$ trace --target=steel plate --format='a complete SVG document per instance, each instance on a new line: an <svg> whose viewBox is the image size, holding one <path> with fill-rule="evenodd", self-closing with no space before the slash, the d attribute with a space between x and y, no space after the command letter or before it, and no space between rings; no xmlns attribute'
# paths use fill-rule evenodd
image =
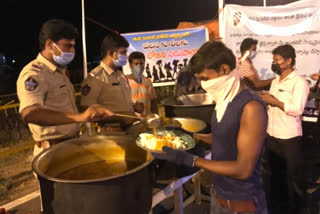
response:
<svg viewBox="0 0 320 214"><path fill-rule="evenodd" d="M162 136L166 133L170 133L176 136L179 136L184 143L186 147L187 148L181 149L178 150L187 150L191 149L195 147L195 142L193 138L188 134L184 133L183 131L177 130L171 130L161 129L157 129L157 135ZM141 144L141 140L140 135L139 135L136 140L136 145L147 151L148 151L156 153L162 153L162 151L158 150L153 150L145 147ZM149 130L144 133L153 134L153 130Z"/></svg>

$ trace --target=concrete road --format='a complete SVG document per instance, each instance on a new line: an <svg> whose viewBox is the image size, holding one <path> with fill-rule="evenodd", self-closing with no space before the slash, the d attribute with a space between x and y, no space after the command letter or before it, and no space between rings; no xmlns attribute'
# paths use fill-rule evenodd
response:
<svg viewBox="0 0 320 214"><path fill-rule="evenodd" d="M3 207L8 211L13 214L40 214L40 204L39 191L36 191L21 198L17 200L11 202L2 206ZM194 202L184 208L184 214L190 214L194 213L201 214L210 214L209 210L210 204L206 201L202 201L200 205L199 205ZM156 206L153 209L153 214L173 214L173 197L171 197L164 200Z"/></svg>

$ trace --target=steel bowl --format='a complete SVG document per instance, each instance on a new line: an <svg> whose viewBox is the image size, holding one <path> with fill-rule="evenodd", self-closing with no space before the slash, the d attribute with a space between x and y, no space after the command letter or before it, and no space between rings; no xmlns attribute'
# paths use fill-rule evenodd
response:
<svg viewBox="0 0 320 214"><path fill-rule="evenodd" d="M210 127L212 111L213 113L215 105L213 102L212 97L207 93L203 94L194 94L184 95L177 98L174 96L170 96L160 101L160 102L164 107L166 117L176 117L191 118L198 119L203 121Z"/></svg>
<svg viewBox="0 0 320 214"><path fill-rule="evenodd" d="M177 100L183 104L185 106L191 106L208 105L212 105L214 101L212 95L209 93L200 93L198 94L194 94L182 95L177 98Z"/></svg>
<svg viewBox="0 0 320 214"><path fill-rule="evenodd" d="M206 129L207 125L206 124L203 120L192 118L174 117L172 119L176 120L181 124L181 128L191 133L196 133L201 132Z"/></svg>

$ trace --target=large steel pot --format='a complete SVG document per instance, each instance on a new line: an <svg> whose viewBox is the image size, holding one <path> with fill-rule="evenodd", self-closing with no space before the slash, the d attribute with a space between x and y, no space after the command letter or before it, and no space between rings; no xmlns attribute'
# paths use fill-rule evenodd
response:
<svg viewBox="0 0 320 214"><path fill-rule="evenodd" d="M170 96L160 101L160 103L164 106L165 112L166 117L182 117L199 119L207 123L208 126L210 126L211 120L211 116L215 106L209 93L203 93L201 94L192 94L180 96L181 97Z"/></svg>
<svg viewBox="0 0 320 214"><path fill-rule="evenodd" d="M104 213L116 214L139 213L148 213L151 207L152 199L152 171L149 165L154 160L150 153L136 146L135 139L129 136L102 136L86 137L69 140L54 146L40 153L33 161L32 166L39 179L41 191L44 213L49 214L81 214Z"/></svg>
<svg viewBox="0 0 320 214"><path fill-rule="evenodd" d="M156 159L152 164L155 173L156 179L158 183L163 181L165 182L172 179L187 176L192 174L199 170L198 168L192 168L184 166L177 166L173 163L171 163L165 160L160 160ZM192 133L207 133L208 130L206 124L202 121L198 119L190 118L181 118L176 117L174 118L182 124L182 128L186 128L188 132L187 133L192 135ZM137 138L141 132L142 133L146 132L149 130L147 126L144 122L139 122L127 128L127 133L135 138ZM197 143L194 148L187 150L189 153L203 157L205 156L205 148Z"/></svg>

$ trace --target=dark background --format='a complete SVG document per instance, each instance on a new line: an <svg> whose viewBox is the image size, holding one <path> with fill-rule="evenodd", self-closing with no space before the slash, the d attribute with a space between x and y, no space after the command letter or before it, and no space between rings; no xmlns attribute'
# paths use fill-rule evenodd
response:
<svg viewBox="0 0 320 214"><path fill-rule="evenodd" d="M38 34L42 23L51 18L63 18L73 23L81 34L81 0L56 0L52 1L44 0L40 1L24 0L1 0L0 9L0 94L15 93L15 84L18 74L25 65L36 57L39 51L38 40ZM149 0L138 0L125 1L117 0L113 1L107 0L85 0L85 14L89 19L122 33L172 29L176 28L179 22L184 21L190 22L207 20L217 18L218 4L218 0L163 0L159 1ZM88 64L93 61L99 59L99 54L100 44L104 36L110 32L110 31L86 19L86 39ZM83 78L82 73L82 40L81 36L77 41L76 59L70 65L71 75L71 80L74 84L80 83ZM226 0L227 3L258 6L263 4L263 0ZM285 4L296 0L268 0L268 5ZM3 56L6 56L6 64L3 63ZM15 63L11 62L15 59Z"/></svg>
<svg viewBox="0 0 320 214"><path fill-rule="evenodd" d="M81 34L81 0L30 1L20 0L2 0L0 4L0 19L1 23L0 38L0 62L2 57L1 54L6 56L6 64L0 73L1 82L0 87L0 94L15 93L15 82L20 71L27 63L35 58L39 52L38 35L41 24L47 20L53 18L63 18L73 23ZM218 4L217 1L209 0L160 0L162 1L145 0L133 1L85 0L85 15L89 18L121 33L125 33L147 31L171 29L176 28L180 21L198 21L211 19L216 16ZM88 62L95 60L99 57L99 51L101 42L104 36L110 32L108 30L86 19L86 34L87 54ZM77 39L76 58L69 67L76 71L72 73L71 79L73 83L80 83L82 79L82 38ZM12 65L12 60L16 61Z"/></svg>

